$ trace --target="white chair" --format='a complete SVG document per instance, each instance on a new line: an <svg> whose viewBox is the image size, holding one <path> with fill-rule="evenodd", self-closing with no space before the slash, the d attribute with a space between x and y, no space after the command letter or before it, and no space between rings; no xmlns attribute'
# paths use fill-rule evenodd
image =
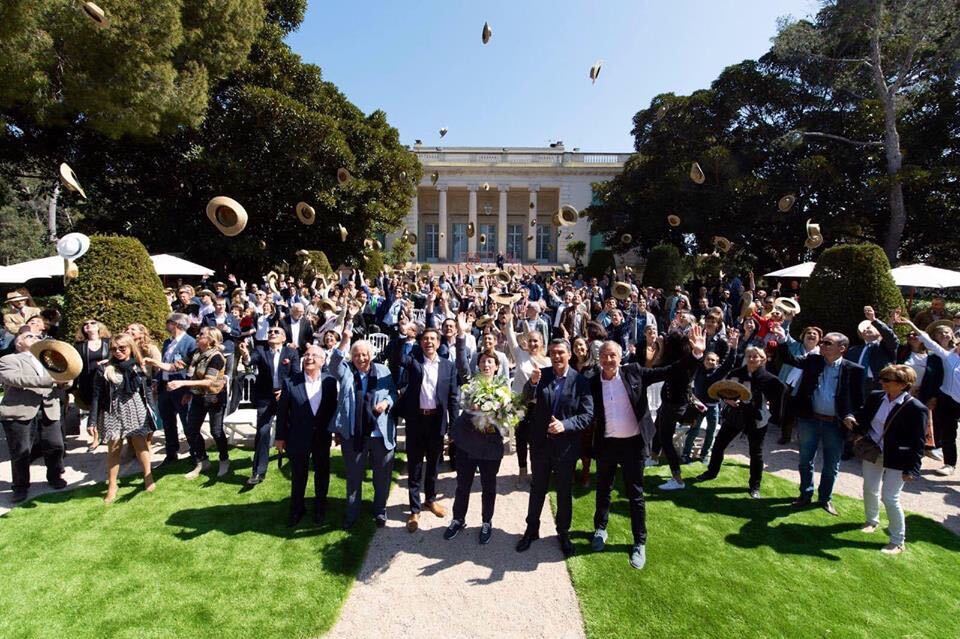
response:
<svg viewBox="0 0 960 639"><path fill-rule="evenodd" d="M372 333L366 337L373 347L375 351L373 354L374 358L378 357L380 353L385 350L389 342L389 335L382 333Z"/></svg>
<svg viewBox="0 0 960 639"><path fill-rule="evenodd" d="M426 320L425 309L412 309L412 319L417 322L421 323L425 323Z"/></svg>

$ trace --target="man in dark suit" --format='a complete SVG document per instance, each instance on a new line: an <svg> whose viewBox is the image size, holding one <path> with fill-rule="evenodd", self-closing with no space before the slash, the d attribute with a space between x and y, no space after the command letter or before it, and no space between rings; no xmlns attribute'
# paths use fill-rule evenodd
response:
<svg viewBox="0 0 960 639"><path fill-rule="evenodd" d="M865 318L858 327L859 334L864 343L853 347L845 354L844 358L859 364L864 370L865 391L880 390L879 372L888 365L896 362L897 350L899 346L899 340L891 327L876 318L874 309L867 305L864 309Z"/></svg>
<svg viewBox="0 0 960 639"><path fill-rule="evenodd" d="M225 375L232 381L236 365L235 357L237 346L241 333L238 319L229 312L227 299L217 298L213 301L215 311L204 316L202 324L208 327L217 328L223 336L223 351L226 361ZM228 383L227 388L232 388L232 384Z"/></svg>
<svg viewBox="0 0 960 639"><path fill-rule="evenodd" d="M532 477L525 531L516 548L518 552L525 552L539 536L540 518L551 475L556 474L557 500L556 525L561 551L569 557L575 551L568 535L572 517L572 483L576 463L580 456L581 431L587 428L593 418L593 402L587 378L580 375L569 365L571 352L569 343L563 339L554 339L547 350L553 366L534 371L525 389L525 394L535 396L535 406L529 434L531 453Z"/></svg>
<svg viewBox="0 0 960 639"><path fill-rule="evenodd" d="M303 354L307 346L313 343L314 338L312 325L305 315L304 310L304 305L298 302L291 305L290 310L290 315L282 320L280 324L286 333L287 345L297 349L298 353Z"/></svg>
<svg viewBox="0 0 960 639"><path fill-rule="evenodd" d="M179 313L172 313L165 322L169 336L161 346L162 362L173 366L175 370L158 373L158 406L161 420L163 424L165 445L165 458L158 467L178 461L179 453L179 436L177 426L178 416L185 433L191 394L189 389L183 388L172 390L167 388L167 382L186 379L186 369L196 348L196 340L186 332L191 325L189 316Z"/></svg>
<svg viewBox="0 0 960 639"><path fill-rule="evenodd" d="M274 327L267 330L267 347L257 347L251 355L245 342L241 342L239 349L245 366L253 366L257 370L253 390L253 402L257 411L257 420L252 474L246 484L253 486L262 482L268 470L271 426L272 421L277 412L279 401L285 381L295 374L300 372L300 357L295 349L284 345L286 335L280 327Z"/></svg>
<svg viewBox="0 0 960 639"><path fill-rule="evenodd" d="M291 507L288 524L295 527L305 512L305 493L311 456L313 461L315 496L314 523L321 524L325 515L330 477L330 451L332 435L328 429L337 409L338 389L336 377L320 374L325 357L321 348L316 345L309 345L304 353L302 364L304 369L285 380L277 408L277 433L275 445L279 452L287 451L290 461L292 474L291 485Z"/></svg>
<svg viewBox="0 0 960 639"><path fill-rule="evenodd" d="M818 492L820 506L835 517L838 513L831 500L835 480L838 473L845 439L844 419L855 414L863 404L864 392L863 367L842 357L849 347L849 339L843 334L834 332L825 334L819 343L820 353L798 358L791 353L786 342L780 343L778 350L783 362L802 370L802 377L793 401L800 438L800 496L794 503L794 507L803 507L812 503L814 459L821 442L823 447L823 464ZM777 328L773 331L784 339L783 328Z"/></svg>
<svg viewBox="0 0 960 639"><path fill-rule="evenodd" d="M420 352L403 359L398 387L400 396L396 413L405 419L405 424L409 498L411 512L407 521L408 532L417 531L422 506L438 517L445 517L446 511L436 500L436 482L445 433L458 414L459 404L459 388L456 382L456 369L455 364L439 355L440 335L436 329L426 328L420 337ZM421 477L425 499L421 506Z"/></svg>

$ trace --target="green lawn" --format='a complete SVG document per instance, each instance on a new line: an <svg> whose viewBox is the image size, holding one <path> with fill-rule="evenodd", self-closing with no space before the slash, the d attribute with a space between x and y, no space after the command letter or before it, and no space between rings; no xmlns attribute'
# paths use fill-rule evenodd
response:
<svg viewBox="0 0 960 639"><path fill-rule="evenodd" d="M943 638L960 636L960 554L960 539L935 522L917 515L907 516L907 552L894 558L878 552L887 541L885 528L871 535L858 532L863 520L863 502L842 496L834 499L841 516L835 519L819 509L795 512L789 504L798 492L794 483L765 474L761 500L750 500L746 494L747 468L727 464L717 480L669 494L654 488L668 477L668 468L648 469L646 480L648 536L646 569L638 572L629 566L627 554L632 542L626 498L615 489L607 549L600 555L589 550L595 495L581 487L576 494L573 527L575 540L577 554L567 562L580 603L588 636L600 638L807 637L916 637ZM688 467L699 473L700 464Z"/></svg>
<svg viewBox="0 0 960 639"><path fill-rule="evenodd" d="M312 524L312 478L308 485L308 513L297 529L286 528L289 500L288 464L280 474L273 462L266 482L249 491L242 485L250 473L252 452L232 449L233 472L222 480L183 480L184 461L159 480L155 494L142 493L140 478L123 480L117 503L102 505L103 485L41 496L0 518L0 603L0 637L151 637L284 637L318 637L333 625L363 559L374 530L372 519L364 516L350 535L342 531L345 489L342 460L335 451L327 523L319 528ZM368 483L365 497L373 496Z"/></svg>

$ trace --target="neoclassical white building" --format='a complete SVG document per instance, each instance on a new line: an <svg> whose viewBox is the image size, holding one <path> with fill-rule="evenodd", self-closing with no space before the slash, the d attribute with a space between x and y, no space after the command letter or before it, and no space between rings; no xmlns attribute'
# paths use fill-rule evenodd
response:
<svg viewBox="0 0 960 639"><path fill-rule="evenodd" d="M587 244L587 258L598 245L590 236L589 221L581 217L575 226L558 228L552 218L561 205L568 204L580 210L591 204L593 197L591 183L609 180L621 171L630 153L588 153L575 149L569 152L559 143L547 148L432 147L416 145L412 149L422 164L424 175L405 221L406 229L417 234L416 259L422 262L492 261L501 251L509 262L546 263L574 262L565 245L577 239ZM400 234L402 230L387 236L387 248ZM468 226L473 223L474 235L468 238Z"/></svg>

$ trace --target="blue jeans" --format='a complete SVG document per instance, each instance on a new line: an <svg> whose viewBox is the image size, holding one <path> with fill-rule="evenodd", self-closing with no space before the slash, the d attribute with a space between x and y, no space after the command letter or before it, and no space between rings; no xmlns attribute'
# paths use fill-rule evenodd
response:
<svg viewBox="0 0 960 639"><path fill-rule="evenodd" d="M841 454L844 442L844 433L838 421L827 422L812 418L797 418L800 448L799 463L801 497L812 498L813 488L814 461L818 447L822 440L823 452L823 461L818 492L820 502L825 502L831 499L836 477L839 471Z"/></svg>
<svg viewBox="0 0 960 639"><path fill-rule="evenodd" d="M682 454L683 458L689 458L696 438L699 434L701 424L705 418L707 422L707 427L703 444L700 453L701 457L709 455L713 444L715 434L719 416L719 405L716 404L712 405L707 404L705 412L699 415L687 435Z"/></svg>

